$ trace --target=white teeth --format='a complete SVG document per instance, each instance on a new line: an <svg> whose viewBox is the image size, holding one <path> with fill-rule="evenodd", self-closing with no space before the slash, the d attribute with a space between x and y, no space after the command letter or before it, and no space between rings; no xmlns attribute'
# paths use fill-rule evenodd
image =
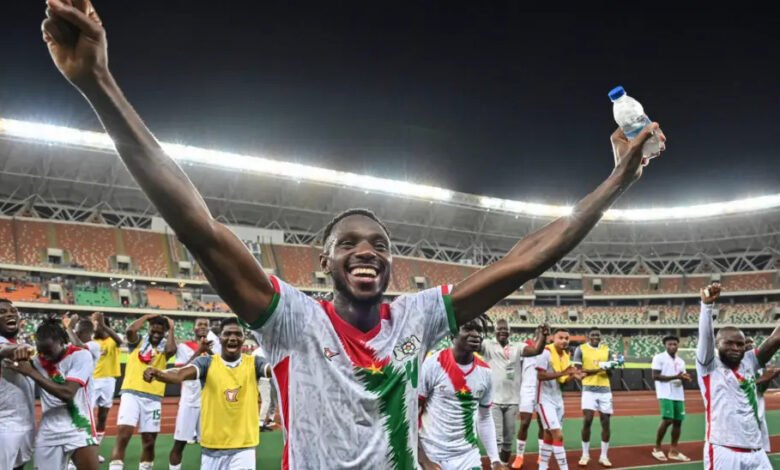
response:
<svg viewBox="0 0 780 470"><path fill-rule="evenodd" d="M351 272L352 275L359 276L364 276L375 277L377 276L377 272L375 269L371 268L354 268Z"/></svg>

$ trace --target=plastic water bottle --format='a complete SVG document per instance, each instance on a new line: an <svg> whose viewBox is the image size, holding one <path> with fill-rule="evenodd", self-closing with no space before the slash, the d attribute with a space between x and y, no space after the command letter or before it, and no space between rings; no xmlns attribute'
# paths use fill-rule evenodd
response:
<svg viewBox="0 0 780 470"><path fill-rule="evenodd" d="M646 126L651 124L652 122L644 112L643 106L636 100L628 95L622 86L617 86L609 92L609 97L613 104L613 114L616 122L629 140L634 139ZM653 135L643 143L643 165L647 165L650 159L658 157L665 146L658 135Z"/></svg>

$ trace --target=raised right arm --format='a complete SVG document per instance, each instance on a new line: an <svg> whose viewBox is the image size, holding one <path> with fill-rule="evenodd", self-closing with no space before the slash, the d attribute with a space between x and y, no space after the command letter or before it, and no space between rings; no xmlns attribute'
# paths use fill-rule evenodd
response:
<svg viewBox="0 0 780 470"><path fill-rule="evenodd" d="M205 202L178 164L166 154L121 91L108 68L107 45L105 30L89 0L72 0L73 7L59 0L47 0L49 18L43 22L44 37L55 65L70 82L82 93L92 106L106 131L112 139L119 155L137 183L178 237L196 258L213 287L237 315L249 323L254 323L271 303L274 293L273 286L259 264L239 239L228 229L213 218ZM76 35L62 33L72 30L77 31Z"/></svg>
<svg viewBox="0 0 780 470"><path fill-rule="evenodd" d="M712 313L714 303L719 298L721 289L719 283L713 283L707 288L701 290L701 307L699 319L699 327L698 331L699 335L696 354L697 361L700 366L707 368L711 366L715 353L715 337Z"/></svg>

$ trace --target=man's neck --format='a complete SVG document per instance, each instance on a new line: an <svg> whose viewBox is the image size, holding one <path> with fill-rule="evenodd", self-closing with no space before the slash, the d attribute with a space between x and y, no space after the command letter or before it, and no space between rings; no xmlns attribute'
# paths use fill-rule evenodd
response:
<svg viewBox="0 0 780 470"><path fill-rule="evenodd" d="M0 333L0 335L1 335L8 340L12 341L16 341L17 333Z"/></svg>
<svg viewBox="0 0 780 470"><path fill-rule="evenodd" d="M554 350L560 355L562 355L564 351L564 349L560 348L556 345L554 345Z"/></svg>
<svg viewBox="0 0 780 470"><path fill-rule="evenodd" d="M241 354L235 355L236 356L228 355L227 355L223 352L222 356L221 356L224 362L229 362L231 363L236 361L240 359L241 358Z"/></svg>
<svg viewBox="0 0 780 470"><path fill-rule="evenodd" d="M667 351L667 353L671 358L675 358L676 354L677 353L671 353Z"/></svg>
<svg viewBox="0 0 780 470"><path fill-rule="evenodd" d="M474 353L470 351L460 349L454 346L452 350L453 352L453 356L456 362L461 365L468 365L472 363L474 359Z"/></svg>
<svg viewBox="0 0 780 470"><path fill-rule="evenodd" d="M333 304L336 312L342 319L357 329L363 332L367 332L373 329L380 322L380 311L381 301L371 302L356 302L336 292Z"/></svg>
<svg viewBox="0 0 780 470"><path fill-rule="evenodd" d="M503 340L498 340L498 342L502 347L506 347L509 342L508 343L508 339L501 339Z"/></svg>

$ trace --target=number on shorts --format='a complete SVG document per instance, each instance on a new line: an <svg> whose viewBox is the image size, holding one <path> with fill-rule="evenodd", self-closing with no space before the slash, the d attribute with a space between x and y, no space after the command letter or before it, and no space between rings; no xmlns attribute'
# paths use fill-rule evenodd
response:
<svg viewBox="0 0 780 470"><path fill-rule="evenodd" d="M153 410L152 415L153 420L160 420L161 418L161 410L159 409L155 409L157 410Z"/></svg>

